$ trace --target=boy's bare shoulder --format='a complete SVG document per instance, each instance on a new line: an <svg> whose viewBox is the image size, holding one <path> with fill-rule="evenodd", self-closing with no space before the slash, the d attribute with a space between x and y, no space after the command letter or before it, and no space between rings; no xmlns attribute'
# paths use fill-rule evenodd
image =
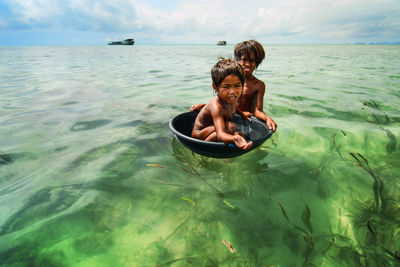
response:
<svg viewBox="0 0 400 267"><path fill-rule="evenodd" d="M221 109L221 105L220 104L217 100L217 98L216 96L212 98L206 105L203 109L205 109L206 112L209 113L213 112L218 111Z"/></svg>
<svg viewBox="0 0 400 267"><path fill-rule="evenodd" d="M258 86L264 86L265 88L265 83L261 80L255 77L256 82Z"/></svg>
<svg viewBox="0 0 400 267"><path fill-rule="evenodd" d="M251 81L251 85L250 85L253 89L258 90L266 89L265 88L265 83L261 80L257 78L254 75L253 78Z"/></svg>

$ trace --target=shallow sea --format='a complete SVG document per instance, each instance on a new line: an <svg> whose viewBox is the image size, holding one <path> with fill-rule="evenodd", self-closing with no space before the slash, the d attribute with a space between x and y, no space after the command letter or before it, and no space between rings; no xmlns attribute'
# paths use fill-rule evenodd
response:
<svg viewBox="0 0 400 267"><path fill-rule="evenodd" d="M206 103L212 96L210 69L219 56L232 56L233 46L88 46L0 47L0 266L400 266L400 46L344 45L265 45L266 59L254 74L267 84L264 109L278 124L277 132L260 147L242 156L230 159L215 159L194 154L177 141L168 127L169 120L196 103ZM236 252L232 253L222 240L229 242Z"/></svg>

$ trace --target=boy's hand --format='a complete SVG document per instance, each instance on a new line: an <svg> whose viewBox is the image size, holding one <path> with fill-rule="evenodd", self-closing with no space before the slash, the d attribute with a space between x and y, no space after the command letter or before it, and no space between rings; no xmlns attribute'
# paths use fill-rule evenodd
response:
<svg viewBox="0 0 400 267"><path fill-rule="evenodd" d="M247 111L246 111L242 112L243 119L244 118L251 122L251 118L249 117L253 116L253 114Z"/></svg>
<svg viewBox="0 0 400 267"><path fill-rule="evenodd" d="M260 112L256 107L255 116L258 118L266 122L267 127L274 132L276 131L277 125L274 120L263 112Z"/></svg>
<svg viewBox="0 0 400 267"><path fill-rule="evenodd" d="M267 116L266 117L266 121L265 119L267 127L270 129L274 132L276 131L277 125L273 119L271 117Z"/></svg>
<svg viewBox="0 0 400 267"><path fill-rule="evenodd" d="M246 141L242 136L238 135L234 135L234 144L239 148L245 150L251 147L253 143L252 142L251 140L248 144Z"/></svg>
<svg viewBox="0 0 400 267"><path fill-rule="evenodd" d="M205 105L206 104L195 104L197 105L192 105L194 106L190 107L189 111L201 110Z"/></svg>

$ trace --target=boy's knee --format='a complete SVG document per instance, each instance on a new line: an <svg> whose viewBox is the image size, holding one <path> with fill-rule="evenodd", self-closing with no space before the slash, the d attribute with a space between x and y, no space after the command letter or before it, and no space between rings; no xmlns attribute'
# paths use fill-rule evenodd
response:
<svg viewBox="0 0 400 267"><path fill-rule="evenodd" d="M228 122L227 125L227 131L228 133L232 133L232 135L235 131L236 133L237 127L236 123L232 122Z"/></svg>

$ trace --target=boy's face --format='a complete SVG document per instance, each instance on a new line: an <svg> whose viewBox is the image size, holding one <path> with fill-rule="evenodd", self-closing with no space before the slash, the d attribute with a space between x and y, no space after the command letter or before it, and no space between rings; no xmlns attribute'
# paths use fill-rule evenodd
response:
<svg viewBox="0 0 400 267"><path fill-rule="evenodd" d="M247 76L251 75L254 71L256 67L256 62L253 54L249 54L247 55L243 55L239 58L239 62L243 67L243 71L244 69L245 76Z"/></svg>
<svg viewBox="0 0 400 267"><path fill-rule="evenodd" d="M229 75L225 77L225 78L219 86L217 89L215 85L213 82L213 87L214 89L218 94L220 98L226 102L230 103L234 103L237 102L241 94L243 88L240 80L238 76L234 75Z"/></svg>

